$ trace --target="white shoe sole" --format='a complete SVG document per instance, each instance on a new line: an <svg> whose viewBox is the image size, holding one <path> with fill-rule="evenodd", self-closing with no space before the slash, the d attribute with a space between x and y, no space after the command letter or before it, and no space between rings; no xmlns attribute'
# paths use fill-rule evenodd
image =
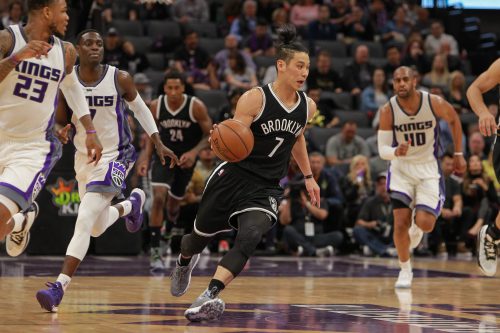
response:
<svg viewBox="0 0 500 333"><path fill-rule="evenodd" d="M495 275L496 273L497 261L496 259L494 265L492 265L492 270L488 270L484 267L481 264L480 256L485 256L484 251L484 240L486 235L485 235L487 230L487 226L483 226L478 234L477 239L477 263L480 269L483 273L485 275L491 277Z"/></svg>
<svg viewBox="0 0 500 333"><path fill-rule="evenodd" d="M186 318L190 321L194 322L207 321L211 321L218 320L222 315L224 311L225 307L225 302L218 298L206 302L200 306L193 308L187 309L184 314Z"/></svg>

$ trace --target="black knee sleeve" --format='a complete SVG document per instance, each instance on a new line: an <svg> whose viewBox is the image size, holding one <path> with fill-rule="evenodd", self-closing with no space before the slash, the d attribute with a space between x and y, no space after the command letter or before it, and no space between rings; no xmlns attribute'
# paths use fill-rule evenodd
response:
<svg viewBox="0 0 500 333"><path fill-rule="evenodd" d="M269 229L272 225L272 222L265 213L258 211L251 211L241 214L238 218L238 231L233 248L225 255L219 263L219 265L229 270L233 275L235 277L242 271L248 259L254 252L262 237Z"/></svg>
<svg viewBox="0 0 500 333"><path fill-rule="evenodd" d="M212 239L212 237L204 237L197 234L193 231L192 233L183 236L181 242L181 254L184 256L189 257L202 252L205 247Z"/></svg>

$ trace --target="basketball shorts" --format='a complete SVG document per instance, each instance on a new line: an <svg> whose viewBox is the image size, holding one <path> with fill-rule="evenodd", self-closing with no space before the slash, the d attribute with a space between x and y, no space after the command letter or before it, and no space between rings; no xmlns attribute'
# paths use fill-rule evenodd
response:
<svg viewBox="0 0 500 333"><path fill-rule="evenodd" d="M170 159L167 158L165 165L162 165L160 160L157 158L153 158L151 169L151 184L153 187L158 186L168 188L169 195L175 199L180 200L184 198L186 191L193 174L196 163L190 168L184 169L177 166L170 168Z"/></svg>
<svg viewBox="0 0 500 333"><path fill-rule="evenodd" d="M387 181L387 188L392 199L398 200L408 206L409 208L426 211L438 217L440 214L445 197L444 179L441 173L440 167L437 161L422 163L409 162L399 160L395 160L390 163Z"/></svg>
<svg viewBox="0 0 500 333"><path fill-rule="evenodd" d="M232 228L237 229L237 218L239 214L250 211L260 211L266 214L273 223L277 222L278 207L278 203L283 194L283 190L278 185L272 186L260 182L242 171L233 165L224 162L217 167L208 178L199 207L194 224L194 231L201 236L210 237L219 233L232 230Z"/></svg>
<svg viewBox="0 0 500 333"><path fill-rule="evenodd" d="M103 154L97 165L87 163L88 159L87 155L79 152L75 153L75 165L76 179L78 183L80 198L87 192L108 193L122 194L126 187L126 178L130 170L133 168L134 160L119 158L118 152L110 154Z"/></svg>
<svg viewBox="0 0 500 333"><path fill-rule="evenodd" d="M15 203L22 210L27 209L35 199L45 184L48 176L53 167L62 155L62 144L55 138L51 138L47 140L33 139L14 139L5 137L0 134L0 194Z"/></svg>

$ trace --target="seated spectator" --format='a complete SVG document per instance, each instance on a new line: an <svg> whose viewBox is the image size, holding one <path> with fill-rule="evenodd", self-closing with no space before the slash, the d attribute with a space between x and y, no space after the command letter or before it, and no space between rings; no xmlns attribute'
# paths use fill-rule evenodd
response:
<svg viewBox="0 0 500 333"><path fill-rule="evenodd" d="M273 38L273 40L277 40L278 38L278 29L283 26L283 25L288 23L288 12L283 8L278 8L273 11L272 15L271 28L271 34Z"/></svg>
<svg viewBox="0 0 500 333"><path fill-rule="evenodd" d="M426 35L430 34L431 24L431 22L429 18L429 11L425 8L419 7L417 10L417 19L413 28L414 30L419 31L422 35L426 36Z"/></svg>
<svg viewBox="0 0 500 333"><path fill-rule="evenodd" d="M331 22L337 26L338 26L339 33L340 32L344 33L345 22L347 18L347 17L351 12L351 10L349 4L346 0L333 0L332 3L332 8L330 12L331 16Z"/></svg>
<svg viewBox="0 0 500 333"><path fill-rule="evenodd" d="M208 53L197 44L199 43L198 32L192 31L187 31L184 37L184 44L177 49L174 54L175 65L178 71L184 72L188 75L187 82L193 85L194 88L205 89L219 89L219 83L214 66L211 61Z"/></svg>
<svg viewBox="0 0 500 333"><path fill-rule="evenodd" d="M394 13L393 20L389 21L385 27L381 30L382 34L382 42L387 45L392 42L393 43L401 44L405 43L410 33L411 29L410 25L407 22L406 12L403 6L399 6Z"/></svg>
<svg viewBox="0 0 500 333"><path fill-rule="evenodd" d="M305 187L303 182L291 182L285 192L285 198L281 203L279 207L279 221L284 226L282 239L287 252L292 252L298 256L316 256L320 257L331 256L336 252L333 250L341 245L343 238L342 232L336 231L324 233L324 225L328 217L328 204L324 198L321 199L320 207L311 204L307 196Z"/></svg>
<svg viewBox="0 0 500 333"><path fill-rule="evenodd" d="M176 0L171 7L171 14L174 20L182 24L186 24L190 22L207 22L209 19L209 8L205 0Z"/></svg>
<svg viewBox="0 0 500 333"><path fill-rule="evenodd" d="M273 21L273 15L275 10L281 8L282 8L282 3L272 0L258 0L258 2L257 17L262 18L268 23Z"/></svg>
<svg viewBox="0 0 500 333"><path fill-rule="evenodd" d="M414 40L409 43L407 47L405 56L402 63L404 66L413 67L417 69L419 73L427 73L430 69L430 67L426 56L425 55L423 47L423 41Z"/></svg>
<svg viewBox="0 0 500 333"><path fill-rule="evenodd" d="M255 31L257 20L256 16L257 10L257 3L253 0L245 0L243 4L242 12L240 16L232 21L230 30L230 34L237 36L239 41L243 40L251 35L251 33Z"/></svg>
<svg viewBox="0 0 500 333"><path fill-rule="evenodd" d="M313 41L318 40L330 40L335 41L337 33L337 28L334 24L330 22L330 7L326 5L320 5L319 10L318 19L313 21L309 23L308 30L308 36L309 40Z"/></svg>
<svg viewBox="0 0 500 333"><path fill-rule="evenodd" d="M386 50L386 54L387 64L385 64L383 68L385 73L386 83L392 86L392 79L394 71L399 67L402 66L401 57L401 53L399 47L398 47L394 45L390 45L392 46L388 46Z"/></svg>
<svg viewBox="0 0 500 333"><path fill-rule="evenodd" d="M218 120L218 121L213 122L216 123L221 122L225 120L233 118L239 98L240 98L242 94L243 96L244 90L240 89L236 89L231 92L228 97L229 105L225 107L221 110L220 116Z"/></svg>
<svg viewBox="0 0 500 333"><path fill-rule="evenodd" d="M365 14L363 9L359 6L353 6L351 14L347 15L344 21L344 26L343 30L348 42L351 42L356 40L365 41L372 41L374 37L374 31L371 23L369 19Z"/></svg>
<svg viewBox="0 0 500 333"><path fill-rule="evenodd" d="M308 87L313 88L318 88L324 91L336 92L339 93L343 91L341 87L342 83L341 79L339 75L333 68L331 64L332 60L331 56L329 52L323 50L318 53L316 60L316 68L311 69L309 74L307 78L307 83Z"/></svg>
<svg viewBox="0 0 500 333"><path fill-rule="evenodd" d="M214 60L217 65L217 71L219 80L224 80L224 73L228 65L228 58L230 53L234 50L238 50L245 60L247 67L251 68L256 70L256 66L251 57L248 53L243 51L244 50L239 50L238 45L238 40L237 36L229 34L225 38L225 48L216 53Z"/></svg>
<svg viewBox="0 0 500 333"><path fill-rule="evenodd" d="M158 20L164 20L170 18L170 8L166 4L157 2L141 2L140 0L136 0L128 3L128 19L132 21Z"/></svg>
<svg viewBox="0 0 500 333"><path fill-rule="evenodd" d="M465 89L465 77L461 71L455 71L450 74L449 97L448 101L455 109L459 114L469 112L469 107L466 96Z"/></svg>
<svg viewBox="0 0 500 333"><path fill-rule="evenodd" d="M343 77L345 89L353 95L359 95L363 89L370 85L372 81L372 77L375 66L369 62L370 58L368 46L362 44L357 46L354 57L354 61L348 63L344 69Z"/></svg>
<svg viewBox="0 0 500 333"><path fill-rule="evenodd" d="M8 8L8 14L2 17L1 22L1 23L5 29L11 25L16 25L21 23L23 18L24 13L23 8L23 4L24 3L19 0L14 0L9 3Z"/></svg>
<svg viewBox="0 0 500 333"><path fill-rule="evenodd" d="M149 106L149 105L153 98L153 88L149 79L146 74L140 73L136 73L133 77L134 83L137 90L137 91L146 104Z"/></svg>
<svg viewBox="0 0 500 333"><path fill-rule="evenodd" d="M347 176L339 179L339 183L346 205L346 227L353 228L362 204L368 196L372 194L372 186L370 165L366 156L361 155L357 155L352 158Z"/></svg>
<svg viewBox="0 0 500 333"><path fill-rule="evenodd" d="M297 4L293 5L290 12L290 23L296 26L299 32L304 33L308 24L318 19L319 15L319 7L314 0L299 0Z"/></svg>
<svg viewBox="0 0 500 333"><path fill-rule="evenodd" d="M227 87L230 92L234 90L240 89L247 90L258 85L258 84L255 72L250 68L247 67L245 61L243 57L239 52L235 50L229 54L228 62L228 66L226 69L224 74Z"/></svg>
<svg viewBox="0 0 500 333"><path fill-rule="evenodd" d="M392 209L391 200L386 187L386 183L387 173L382 173L377 176L375 186L375 194L367 198L361 207L353 232L354 237L359 245L363 247L363 255L369 255L374 254L378 256L388 256L393 257L397 256L397 252L393 245L391 229L392 229Z"/></svg>
<svg viewBox="0 0 500 333"><path fill-rule="evenodd" d="M356 135L357 129L357 124L353 121L348 121L343 124L341 132L328 139L326 146L326 155L328 164L331 166L342 164L347 164L351 163L353 157L357 155L370 156L369 148L365 141L362 137Z"/></svg>
<svg viewBox="0 0 500 333"><path fill-rule="evenodd" d="M104 38L104 59L103 63L114 66L120 69L128 71L129 69L129 63L130 59L134 56L135 50L133 45L130 41L125 40L120 37L115 27L111 27Z"/></svg>
<svg viewBox="0 0 500 333"><path fill-rule="evenodd" d="M373 84L364 89L361 95L361 111L366 112L369 118L369 119L373 119L375 115L379 108L389 101L388 89L386 83L384 70L377 68L373 73Z"/></svg>
<svg viewBox="0 0 500 333"><path fill-rule="evenodd" d="M373 0L370 5L369 9L370 13L370 18L375 31L382 31L388 23L389 17L386 7L385 1L381 0Z"/></svg>
<svg viewBox="0 0 500 333"><path fill-rule="evenodd" d="M271 35L269 33L269 28L267 22L260 18L257 22L256 29L251 35L245 42L245 51L253 57L258 56L273 56L275 52Z"/></svg>
<svg viewBox="0 0 500 333"><path fill-rule="evenodd" d="M428 35L425 40L425 52L428 56L432 56L440 52L442 43L448 43L450 47L450 51L449 54L457 56L459 55L458 46L457 42L454 37L445 33L443 24L438 21L434 21L431 26L431 34Z"/></svg>
<svg viewBox="0 0 500 333"><path fill-rule="evenodd" d="M315 114L308 124L313 126L329 128L337 126L340 122L340 120L335 114L334 109L338 108L334 102L330 99L321 99L321 88L309 88L307 93L308 97L312 99L316 104L317 110Z"/></svg>
<svg viewBox="0 0 500 333"><path fill-rule="evenodd" d="M474 156L472 155L478 156L480 160L484 160L486 159L485 150L485 146L486 148L484 137L478 132L474 132L469 136L468 141L468 156Z"/></svg>
<svg viewBox="0 0 500 333"><path fill-rule="evenodd" d="M432 64L431 71L424 76L423 81L425 85L431 86L435 86L448 87L450 78L450 74L448 70L447 61L445 57L440 54L435 54Z"/></svg>
<svg viewBox="0 0 500 333"><path fill-rule="evenodd" d="M89 16L91 23L91 28L97 30L101 32L105 32L107 27L111 26L112 18L112 5L110 0L94 0L92 3Z"/></svg>
<svg viewBox="0 0 500 333"><path fill-rule="evenodd" d="M462 64L461 60L459 56L450 54L451 50L450 44L447 42L443 42L440 49L439 54L443 55L443 57L445 57L447 61L448 71L450 72L457 71L461 71L462 69Z"/></svg>

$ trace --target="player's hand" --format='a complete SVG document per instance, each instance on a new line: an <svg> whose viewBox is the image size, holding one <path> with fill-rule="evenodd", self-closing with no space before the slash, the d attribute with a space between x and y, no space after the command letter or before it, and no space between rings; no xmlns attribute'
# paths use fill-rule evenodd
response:
<svg viewBox="0 0 500 333"><path fill-rule="evenodd" d="M86 135L86 143L88 160L88 164L94 162L94 165L97 165L98 161L101 159L102 153L103 148L100 142L96 133L91 133Z"/></svg>
<svg viewBox="0 0 500 333"><path fill-rule="evenodd" d="M409 140L408 142L404 142L400 143L396 149L395 154L397 156L406 156L407 153L410 145L411 145L411 141Z"/></svg>
<svg viewBox="0 0 500 333"><path fill-rule="evenodd" d="M136 164L136 169L137 175L141 177L145 177L146 176L149 169L149 161L146 159L139 159Z"/></svg>
<svg viewBox="0 0 500 333"><path fill-rule="evenodd" d="M211 129L208 137L208 141L210 145L211 150L214 150L212 146L211 138L213 131L217 128L217 124L213 124L212 128L214 129Z"/></svg>
<svg viewBox="0 0 500 333"><path fill-rule="evenodd" d="M52 47L53 46L44 41L35 40L31 40L30 42L25 45L22 49L15 53L15 59L22 60L30 58L36 58L40 59L42 56L46 56Z"/></svg>
<svg viewBox="0 0 500 333"><path fill-rule="evenodd" d="M161 142L156 145L155 146L156 152L159 157L162 164L163 165L167 164L166 163L165 157L169 157L171 159L170 162L170 168L173 168L176 164L180 165L179 159L178 158L173 152L173 151L168 148L162 143Z"/></svg>
<svg viewBox="0 0 500 333"><path fill-rule="evenodd" d="M457 175L462 175L464 174L466 170L467 164L465 160L463 155L454 155L454 173L459 174Z"/></svg>
<svg viewBox="0 0 500 333"><path fill-rule="evenodd" d="M311 204L316 206L317 207L321 206L320 205L320 189L314 178L309 178L305 179L305 184L307 191L308 192Z"/></svg>
<svg viewBox="0 0 500 333"><path fill-rule="evenodd" d="M68 143L69 139L69 132L71 129L71 124L67 124L66 126L60 129L55 132L57 138L61 143L66 144Z"/></svg>
<svg viewBox="0 0 500 333"><path fill-rule="evenodd" d="M494 117L491 113L487 112L484 112L480 114L479 119L479 129L481 134L485 136L490 136L496 134L497 129L497 125Z"/></svg>
<svg viewBox="0 0 500 333"><path fill-rule="evenodd" d="M189 168L191 168L194 164L196 160L197 156L197 153L193 151L188 151L181 156L179 160L179 166L184 169Z"/></svg>

